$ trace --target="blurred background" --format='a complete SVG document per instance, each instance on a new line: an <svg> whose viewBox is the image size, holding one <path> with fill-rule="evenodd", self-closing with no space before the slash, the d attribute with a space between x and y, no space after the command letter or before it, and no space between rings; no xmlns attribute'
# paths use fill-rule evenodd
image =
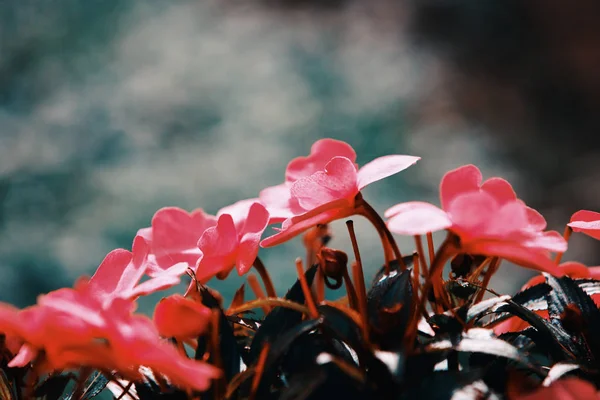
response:
<svg viewBox="0 0 600 400"><path fill-rule="evenodd" d="M280 183L288 160L308 153L313 142L326 136L344 140L356 148L360 165L380 155L397 153L422 156L422 161L405 172L369 187L364 196L381 212L395 203L419 199L438 203L437 185L446 170L468 163L478 164L486 177L501 175L513 183L520 197L547 217L550 228L562 231L572 212L582 208L600 210L600 112L600 3L590 0L572 3L555 0L476 2L464 0L319 0L174 0L166 1L72 0L0 0L0 300L23 306L34 303L38 294L71 285L78 276L92 274L107 252L116 247L130 248L136 230L149 225L154 211L168 204L211 212L242 198L254 197L264 187ZM260 253L282 294L294 281L293 259L305 254L298 239ZM383 263L378 237L369 225L358 220L360 246L369 276ZM600 264L599 246L590 239L575 234L564 260L577 259L589 264ZM532 273L506 264L491 285L499 292L514 292ZM343 223L337 223L331 246L351 251ZM213 283L228 299L242 281L233 272L231 281ZM403 252L413 251L413 241L399 237Z"/></svg>

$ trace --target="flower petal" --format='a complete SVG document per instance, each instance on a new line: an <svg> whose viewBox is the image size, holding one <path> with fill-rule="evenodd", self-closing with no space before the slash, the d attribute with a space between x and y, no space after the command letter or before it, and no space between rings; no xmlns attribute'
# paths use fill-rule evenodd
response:
<svg viewBox="0 0 600 400"><path fill-rule="evenodd" d="M577 212L572 216L569 225L575 232L580 232L599 240L600 240L600 213L586 210L582 210Z"/></svg>
<svg viewBox="0 0 600 400"><path fill-rule="evenodd" d="M446 206L445 210L453 223L452 230L458 233L465 240L470 240L470 238L476 238L484 234L489 231L490 216L492 216L498 211L499 206L494 198L486 192L480 191L470 191L456 195L450 204Z"/></svg>
<svg viewBox="0 0 600 400"><path fill-rule="evenodd" d="M546 232L540 232L536 235L530 238L528 238L522 241L522 245L523 245L529 248L535 248L555 252L564 253L567 249L567 243L565 239L558 232L554 231L548 231Z"/></svg>
<svg viewBox="0 0 600 400"><path fill-rule="evenodd" d="M488 179L481 185L481 189L487 192L494 197L497 202L501 205L505 204L505 203L517 200L516 194L509 182L502 178L496 177Z"/></svg>
<svg viewBox="0 0 600 400"><path fill-rule="evenodd" d="M201 303L187 299L180 295L176 294L161 299L155 308L153 316L154 323L160 335L168 338L172 337L180 339L195 338L207 329L211 315L211 310Z"/></svg>
<svg viewBox="0 0 600 400"><path fill-rule="evenodd" d="M312 146L310 155L306 157L298 157L290 161L286 169L285 179L287 183L292 183L299 179L309 176L318 171L323 170L328 162L333 158L337 156L345 157L353 163L356 161L356 154L353 148L345 142L328 138L316 141Z"/></svg>
<svg viewBox="0 0 600 400"><path fill-rule="evenodd" d="M477 254L501 257L518 265L543 272L546 272L559 277L564 275L564 271L550 259L547 252L543 251L538 251L524 247L518 243L512 243L492 240L488 241L483 240L471 243L467 246L462 248L464 252L471 254Z"/></svg>
<svg viewBox="0 0 600 400"><path fill-rule="evenodd" d="M578 262L568 261L570 262L561 263L560 266L563 270L565 274L572 278L578 279L583 278L587 278L592 277L593 268L589 268L583 264Z"/></svg>
<svg viewBox="0 0 600 400"><path fill-rule="evenodd" d="M262 190L259 195L259 199L265 206L269 212L270 216L270 220L269 223L278 223L298 213L302 213L304 210L297 204L297 200L293 199L290 190L290 185L284 183L279 185L268 187Z"/></svg>
<svg viewBox="0 0 600 400"><path fill-rule="evenodd" d="M292 217L284 222L280 231L276 234L266 238L260 242L260 246L264 248L275 246L288 240L318 224L325 224L337 219L344 218L350 215L354 212L354 208L350 206L346 199L339 199L321 206L304 214Z"/></svg>
<svg viewBox="0 0 600 400"><path fill-rule="evenodd" d="M357 179L358 189L361 190L369 184L400 172L415 164L421 158L419 157L403 155L389 155L374 159L360 168L357 174Z"/></svg>
<svg viewBox="0 0 600 400"><path fill-rule="evenodd" d="M452 224L446 212L431 204L423 202L408 202L395 205L385 212L385 217L391 217L387 223L388 227L392 232L403 235L421 235L432 232L449 228Z"/></svg>
<svg viewBox="0 0 600 400"><path fill-rule="evenodd" d="M91 285L98 296L114 293L118 286L123 274L133 258L133 254L125 249L116 249L108 253L90 280Z"/></svg>
<svg viewBox="0 0 600 400"><path fill-rule="evenodd" d="M244 275L252 266L257 256L259 248L259 243L262 235L267 226L269 219L269 214L263 205L259 203L254 203L251 207L245 224L241 233L240 243L238 249L236 264L239 275Z"/></svg>
<svg viewBox="0 0 600 400"><path fill-rule="evenodd" d="M489 219L487 224L486 235L498 237L506 237L510 239L509 236L514 233L528 229L530 225L527 212L527 207L520 201L513 200L513 201L506 202L495 212L485 217Z"/></svg>
<svg viewBox="0 0 600 400"><path fill-rule="evenodd" d="M530 226L531 229L535 231L541 231L545 229L546 229L547 225L545 218L537 211L533 208L527 207L527 214Z"/></svg>
<svg viewBox="0 0 600 400"><path fill-rule="evenodd" d="M228 254L235 250L238 243L238 236L232 216L228 214L223 214L218 218L217 225L209 228L205 231L197 242L197 246L201 249L205 257L213 257Z"/></svg>
<svg viewBox="0 0 600 400"><path fill-rule="evenodd" d="M354 164L348 159L344 157L334 157L325 167L325 171L319 171L307 177L300 179L293 183L290 189L293 198L297 199L300 206L306 210L310 210L325 204L342 198L353 199L358 192L357 181L357 173Z"/></svg>
<svg viewBox="0 0 600 400"><path fill-rule="evenodd" d="M190 213L182 209L175 207L165 207L156 212L152 220L153 235L152 248L154 255L155 253L157 263L163 268L167 268L179 262L187 262L191 265L195 265L197 261L199 254L197 250L197 242L205 230L216 225L217 218L207 214L203 210L199 209L195 210Z"/></svg>
<svg viewBox="0 0 600 400"><path fill-rule="evenodd" d="M216 214L217 218L224 214L228 214L232 216L236 229L241 230L244 224L249 213L250 207L255 203L260 203L260 198L251 198L238 201L235 203L225 207L221 208Z"/></svg>
<svg viewBox="0 0 600 400"><path fill-rule="evenodd" d="M447 211L449 210L449 206L456 196L471 191L479 191L482 179L481 171L475 165L466 165L447 172L442 179L440 186L440 197L442 208Z"/></svg>

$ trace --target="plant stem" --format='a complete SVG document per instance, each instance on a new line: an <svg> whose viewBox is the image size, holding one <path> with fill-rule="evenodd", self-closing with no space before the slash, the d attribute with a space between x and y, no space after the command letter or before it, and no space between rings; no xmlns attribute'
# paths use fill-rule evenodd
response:
<svg viewBox="0 0 600 400"><path fill-rule="evenodd" d="M257 299L263 299L267 298L260 285L257 278L254 274L248 274L247 279L248 283L255 295ZM271 309L270 306L265 304L261 307L263 310L265 317L269 313Z"/></svg>
<svg viewBox="0 0 600 400"><path fill-rule="evenodd" d="M367 306L366 289L365 285L361 259L352 219L346 222L353 248L356 261L352 264L353 278L356 285L357 296L359 312L363 321L363 334L365 341L368 341L368 323Z"/></svg>
<svg viewBox="0 0 600 400"><path fill-rule="evenodd" d="M422 268L422 272L421 272L423 276L427 276L428 274L428 266L425 257L421 236L419 235L415 235L414 238L418 254Z"/></svg>
<svg viewBox="0 0 600 400"><path fill-rule="evenodd" d="M563 238L568 242L572 233L572 229L571 227L567 225L565 228L563 235ZM561 252L556 254L554 261L556 265L559 265L560 262L564 253L565 252Z"/></svg>
<svg viewBox="0 0 600 400"><path fill-rule="evenodd" d="M402 255L392 234L387 227L384 221L378 213L373 209L371 205L366 202L360 193L356 196L356 205L357 213L367 218L373 225L380 235L386 256L386 274L389 274L390 270L390 261L389 248L390 246L402 270L406 270L407 267L403 260Z"/></svg>
<svg viewBox="0 0 600 400"><path fill-rule="evenodd" d="M295 263L299 281L301 285L305 298L306 303L311 317L315 319L318 318L319 314L314 301L312 294L305 277L304 272L305 272L303 267L301 258L297 258Z"/></svg>
<svg viewBox="0 0 600 400"><path fill-rule="evenodd" d="M259 274L262 280L265 287L266 292L269 297L277 297L277 295L273 284L269 274L260 258L257 256L253 264L254 267Z"/></svg>

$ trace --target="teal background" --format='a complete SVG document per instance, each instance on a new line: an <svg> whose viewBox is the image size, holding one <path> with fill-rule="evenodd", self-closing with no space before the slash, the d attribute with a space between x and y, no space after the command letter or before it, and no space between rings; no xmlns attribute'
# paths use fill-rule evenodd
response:
<svg viewBox="0 0 600 400"><path fill-rule="evenodd" d="M365 197L381 212L397 202L417 199L437 202L437 186L444 171L468 163L477 163L487 177L498 174L511 180L521 197L544 205L552 228L561 230L573 209L551 207L545 192L545 181L524 167L530 159L552 161L552 157L533 151L516 160L508 158L503 143L516 143L514 138L505 139L481 121L465 117L453 104L454 93L446 82L454 82L445 59L426 43L409 36L410 6L400 10L375 1L370 8L357 1L338 7L279 7L264 2L192 1L52 1L24 0L1 3L0 28L0 300L24 306L34 303L37 295L72 284L79 275L91 275L106 253L117 247L129 248L137 228L148 226L154 211L168 204L190 209L200 207L211 213L237 200L255 196L262 188L281 182L286 163L295 156L308 154L312 142L328 136L348 141L357 151L360 165L380 155L397 153L422 156L423 160L407 171L366 188ZM281 293L294 282L294 259L305 254L298 239L261 253ZM377 235L364 221L358 221L359 238L368 275L382 263ZM511 292L532 273L507 265L494 283L496 290ZM337 223L332 246L351 251L343 223ZM228 298L243 280L233 276L227 281L213 283ZM577 238L571 256L589 257L591 243ZM403 252L411 252L414 246L411 238L398 238ZM157 297L142 300L142 310L150 313Z"/></svg>

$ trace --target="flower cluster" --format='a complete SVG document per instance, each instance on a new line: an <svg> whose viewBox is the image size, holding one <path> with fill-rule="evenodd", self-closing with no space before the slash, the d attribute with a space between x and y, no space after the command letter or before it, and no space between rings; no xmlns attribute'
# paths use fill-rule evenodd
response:
<svg viewBox="0 0 600 400"><path fill-rule="evenodd" d="M0 331L3 335L5 368L27 370L34 381L40 376L72 370L79 371L75 392L83 394L88 371L98 370L111 382L148 382L151 370L156 390L182 390L189 393L211 389L218 398L238 388L222 357L219 341L233 327L231 318L238 318L236 330L260 329L240 316L252 308L261 307L267 317L262 325L269 326L268 319L283 318L283 310L294 310L314 322L306 332L317 329L334 309L356 323L364 341L384 350L415 354L431 345L419 342L425 328L435 337L446 330L434 315L451 315L465 328L464 341L474 340L469 334L473 316L460 316L463 308L481 303L490 279L504 260L544 273L525 284L524 291L550 285L556 278L595 281L600 275L599 269L574 262L559 263L571 232L581 232L600 240L600 213L582 210L573 215L563 235L548 230L543 216L525 204L505 179L491 178L484 181L479 168L470 164L445 173L440 185L440 207L416 200L389 207L383 220L360 193L367 185L400 172L415 164L420 158L406 155L386 155L359 167L354 149L346 142L325 138L314 143L308 156L295 158L286 167L283 183L261 190L256 198L242 200L211 215L200 209L189 212L174 206L157 210L149 227L138 230L131 251L120 248L109 253L91 278L81 277L74 286L39 296L37 304L21 310L0 303ZM345 253L323 247L331 237L327 223L357 215L367 217L381 237L385 264L374 284L397 278L407 289L399 295L403 302L390 304L379 292L366 293L359 252L351 221L348 225L356 258L350 277ZM278 298L267 271L258 256L259 249L276 246L305 232L306 262L318 269L305 271L301 259L296 260L299 284L283 299ZM248 275L248 283L259 300L245 303L242 286L227 311L222 310L220 298L203 286L213 278L226 279L234 267L239 275ZM268 340L255 332L245 362L254 362L254 380L249 387L250 399L265 389L260 379L270 361ZM489 322L497 334L532 329L540 321L554 318L546 300L546 308L531 309L534 314ZM187 275L191 278L185 294L165 297L156 306L153 319L135 312L139 297L177 286ZM403 257L392 234L414 236L416 251L412 257ZM361 375L359 368L374 362L362 353L358 366L332 356L337 366L350 375ZM348 292L344 302L333 305L324 298L324 285L338 289L344 283ZM576 387L589 387L587 382L565 381L541 390L539 394ZM447 239L436 250L431 232L447 230ZM265 284L266 296L255 276L247 273L254 267ZM452 270L449 282L443 280L443 270L449 260ZM269 225L279 224L270 235L263 236ZM423 249L422 235L426 235L428 253ZM592 293L592 299L600 304L598 293ZM522 398L537 398L535 394L526 393ZM291 300L302 293L300 304ZM10 385L12 391L24 385Z"/></svg>

